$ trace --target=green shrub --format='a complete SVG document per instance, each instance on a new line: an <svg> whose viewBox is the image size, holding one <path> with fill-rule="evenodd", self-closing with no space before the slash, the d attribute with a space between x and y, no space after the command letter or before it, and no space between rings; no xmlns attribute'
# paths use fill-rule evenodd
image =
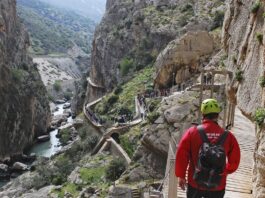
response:
<svg viewBox="0 0 265 198"><path fill-rule="evenodd" d="M132 114L132 111L126 106L118 106L117 111L119 115L124 115L122 114L128 115Z"/></svg>
<svg viewBox="0 0 265 198"><path fill-rule="evenodd" d="M259 33L257 33L256 36L256 38L261 45L263 41L263 34Z"/></svg>
<svg viewBox="0 0 265 198"><path fill-rule="evenodd" d="M79 129L78 128L78 133L81 139L82 140L83 140L87 137L88 133L87 132L87 128L84 126L82 127Z"/></svg>
<svg viewBox="0 0 265 198"><path fill-rule="evenodd" d="M157 109L160 103L160 100L152 100L148 106L150 112L152 112Z"/></svg>
<svg viewBox="0 0 265 198"><path fill-rule="evenodd" d="M243 79L243 71L241 70L237 70L235 73L235 79L239 82L241 82Z"/></svg>
<svg viewBox="0 0 265 198"><path fill-rule="evenodd" d="M97 144L99 140L98 136L93 136L89 137L85 142L84 147L85 150L89 150L89 151L93 149L94 149L94 148Z"/></svg>
<svg viewBox="0 0 265 198"><path fill-rule="evenodd" d="M67 143L71 138L71 133L70 129L66 128L68 129L62 129L60 132L61 137L60 138L60 142L63 144L61 145L66 145Z"/></svg>
<svg viewBox="0 0 265 198"><path fill-rule="evenodd" d="M265 76L261 76L259 79L259 83L261 87L265 87Z"/></svg>
<svg viewBox="0 0 265 198"><path fill-rule="evenodd" d="M117 102L119 98L119 96L114 94L113 94L108 98L107 102L110 106Z"/></svg>
<svg viewBox="0 0 265 198"><path fill-rule="evenodd" d="M119 84L114 90L114 94L116 95L120 94L123 90L121 86Z"/></svg>
<svg viewBox="0 0 265 198"><path fill-rule="evenodd" d="M61 91L62 89L61 85L61 81L57 80L56 80L53 85L54 90L57 92Z"/></svg>
<svg viewBox="0 0 265 198"><path fill-rule="evenodd" d="M223 22L224 18L224 11L216 11L213 19L213 23L211 29L212 30L213 30L219 27L222 27Z"/></svg>
<svg viewBox="0 0 265 198"><path fill-rule="evenodd" d="M160 114L157 112L152 112L147 115L147 119L150 124L154 123L156 119L157 120L159 118Z"/></svg>
<svg viewBox="0 0 265 198"><path fill-rule="evenodd" d="M122 147L126 152L129 156L130 157L132 157L134 152L134 149L133 144L132 144L127 136L121 136L120 139L120 144Z"/></svg>
<svg viewBox="0 0 265 198"><path fill-rule="evenodd" d="M193 6L191 4L187 4L180 9L180 10L182 13L185 12L192 12L193 14L194 9L193 11Z"/></svg>
<svg viewBox="0 0 265 198"><path fill-rule="evenodd" d="M103 167L96 167L92 168L82 168L79 170L81 179L89 185L96 182L99 182L104 174L105 168Z"/></svg>
<svg viewBox="0 0 265 198"><path fill-rule="evenodd" d="M189 17L186 15L182 15L179 19L179 23L180 27L183 27L188 24Z"/></svg>
<svg viewBox="0 0 265 198"><path fill-rule="evenodd" d="M80 160L81 156L82 158L82 152L83 154L84 150L83 146L81 142L77 141L78 142L73 143L70 149L68 149L65 153L65 155L71 159L72 161L76 161Z"/></svg>
<svg viewBox="0 0 265 198"><path fill-rule="evenodd" d="M258 108L255 113L254 118L255 122L260 126L264 123L265 115L265 109L263 108Z"/></svg>
<svg viewBox="0 0 265 198"><path fill-rule="evenodd" d="M67 177L70 172L71 172L74 167L74 165L70 159L66 156L65 155L61 155L56 159L55 166L57 167L60 175Z"/></svg>
<svg viewBox="0 0 265 198"><path fill-rule="evenodd" d="M126 169L125 162L118 158L117 158L113 160L112 160L107 168L105 174L106 172L106 179L110 181L114 181L117 180Z"/></svg>
<svg viewBox="0 0 265 198"><path fill-rule="evenodd" d="M12 76L15 81L20 82L21 82L22 78L23 80L24 73L22 69L12 68L11 71Z"/></svg>
<svg viewBox="0 0 265 198"><path fill-rule="evenodd" d="M100 103L96 105L94 111L95 109L95 112L101 115L106 114L109 110L110 106L107 104L103 102L101 103Z"/></svg>
<svg viewBox="0 0 265 198"><path fill-rule="evenodd" d="M123 58L125 59L122 59L119 66L120 66L121 75L124 76L128 74L129 70L133 67L134 63L133 59Z"/></svg>
<svg viewBox="0 0 265 198"><path fill-rule="evenodd" d="M252 13L257 13L258 11L261 6L261 2L259 1L257 1L252 5L251 10Z"/></svg>
<svg viewBox="0 0 265 198"><path fill-rule="evenodd" d="M52 182L50 182L54 185L61 185L66 181L63 177L62 179L62 176L55 176L52 180Z"/></svg>

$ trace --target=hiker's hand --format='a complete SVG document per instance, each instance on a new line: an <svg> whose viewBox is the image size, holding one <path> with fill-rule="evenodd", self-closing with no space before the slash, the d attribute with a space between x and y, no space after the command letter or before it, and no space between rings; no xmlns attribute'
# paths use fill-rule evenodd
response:
<svg viewBox="0 0 265 198"><path fill-rule="evenodd" d="M186 180L182 178L178 178L179 180L179 185L182 190L186 190L185 189L187 185L187 184Z"/></svg>

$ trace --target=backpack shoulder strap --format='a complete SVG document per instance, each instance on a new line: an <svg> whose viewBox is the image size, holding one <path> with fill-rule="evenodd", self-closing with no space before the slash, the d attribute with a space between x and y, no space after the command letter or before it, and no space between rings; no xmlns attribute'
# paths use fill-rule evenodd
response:
<svg viewBox="0 0 265 198"><path fill-rule="evenodd" d="M210 143L209 139L208 138L202 125L198 125L197 128L198 131L203 142Z"/></svg>
<svg viewBox="0 0 265 198"><path fill-rule="evenodd" d="M228 129L227 131L226 129L220 136L217 142L216 143L216 144L221 145L223 145L229 133Z"/></svg>

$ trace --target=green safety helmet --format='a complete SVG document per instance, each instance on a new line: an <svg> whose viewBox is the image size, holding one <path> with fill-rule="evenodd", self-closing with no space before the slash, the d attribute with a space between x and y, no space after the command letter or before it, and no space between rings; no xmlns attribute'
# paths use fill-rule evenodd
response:
<svg viewBox="0 0 265 198"><path fill-rule="evenodd" d="M207 99L203 101L201 105L201 111L203 115L204 115L212 113L220 113L222 109L221 110L221 106L218 104L217 100L213 99Z"/></svg>

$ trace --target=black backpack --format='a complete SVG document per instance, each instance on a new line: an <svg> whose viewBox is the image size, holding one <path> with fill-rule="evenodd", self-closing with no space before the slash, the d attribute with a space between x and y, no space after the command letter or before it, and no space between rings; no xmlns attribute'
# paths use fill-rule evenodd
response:
<svg viewBox="0 0 265 198"><path fill-rule="evenodd" d="M198 160L197 165L194 172L193 178L200 187L203 187L209 189L215 188L219 186L222 178L221 174L223 173L226 163L226 155L224 150L223 145L229 132L226 129L219 137L219 138L215 144L211 144L206 134L202 125L198 125L197 128L199 132L201 138L203 142L199 150Z"/></svg>

